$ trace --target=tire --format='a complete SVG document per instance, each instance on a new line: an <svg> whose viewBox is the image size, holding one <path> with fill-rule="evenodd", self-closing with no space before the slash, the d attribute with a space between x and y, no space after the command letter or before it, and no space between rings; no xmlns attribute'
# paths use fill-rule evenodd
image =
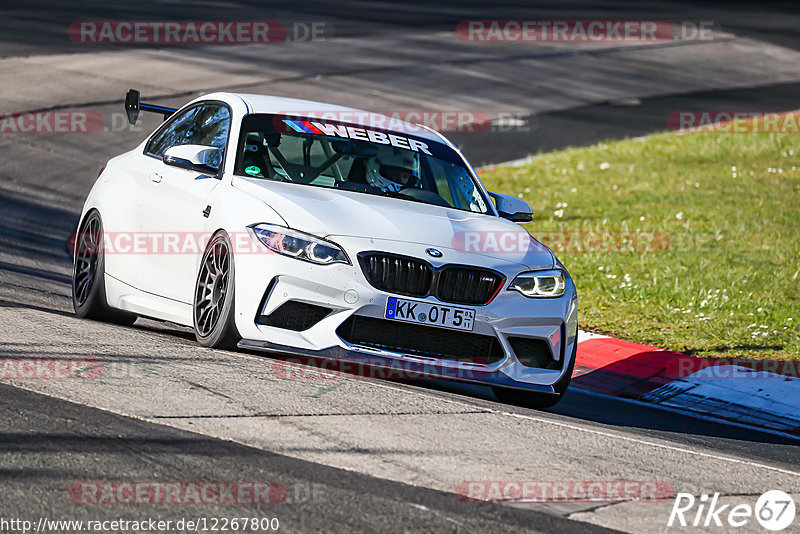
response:
<svg viewBox="0 0 800 534"><path fill-rule="evenodd" d="M103 228L101 216L97 210L90 210L79 228L75 243L72 282L72 301L75 312L78 317L113 323L128 326L132 325L138 317L134 314L114 309L108 305L105 288L104 268Z"/></svg>
<svg viewBox="0 0 800 534"><path fill-rule="evenodd" d="M553 386L556 394L548 394L535 392L519 389L500 387L492 387L493 391L496 398L501 402L534 409L546 409L555 406L563 397L570 382L575 363L577 348L577 339L567 371Z"/></svg>
<svg viewBox="0 0 800 534"><path fill-rule="evenodd" d="M225 231L220 231L212 237L203 255L199 270L194 293L193 320L195 335L199 344L206 347L235 350L241 338L235 325L234 294L234 263L231 243Z"/></svg>

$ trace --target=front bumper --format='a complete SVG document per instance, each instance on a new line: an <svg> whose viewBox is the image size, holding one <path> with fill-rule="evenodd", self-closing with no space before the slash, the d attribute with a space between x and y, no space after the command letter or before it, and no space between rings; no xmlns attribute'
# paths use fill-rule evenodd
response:
<svg viewBox="0 0 800 534"><path fill-rule="evenodd" d="M403 377L438 378L479 383L496 386L522 388L544 393L554 393L553 385L568 371L577 341L577 296L572 280L568 279L565 295L554 299L530 299L506 288L514 276L527 268L480 256L460 257L457 251L446 250L439 263L469 264L506 273L506 281L497 296L486 306L468 306L440 302L434 297L421 298L401 297L406 299L470 308L476 311L473 333L496 338L502 349L502 358L492 363L474 363L439 357L425 357L384 348L348 343L337 332L340 326L354 315L383 320L388 296L396 296L371 287L358 264L321 266L271 253L240 255L235 258L236 325L243 339L239 346L243 348L341 361L345 368L375 367L402 374ZM307 329L298 331L257 323L256 317L268 316L290 300L330 308L330 313ZM528 338L547 342L558 368L542 368L523 365L512 348L510 338ZM421 245L400 242L389 245L358 238L336 238L352 259L363 250L379 250L420 257ZM440 327L425 326L436 331Z"/></svg>

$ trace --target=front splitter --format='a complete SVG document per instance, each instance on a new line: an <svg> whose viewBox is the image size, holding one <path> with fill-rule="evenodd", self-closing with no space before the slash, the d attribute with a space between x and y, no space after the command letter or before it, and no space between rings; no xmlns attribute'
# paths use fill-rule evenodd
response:
<svg viewBox="0 0 800 534"><path fill-rule="evenodd" d="M264 341L242 340L237 344L240 348L339 362L339 366L325 367L325 371L340 372L375 378L402 380L433 379L440 379L480 384L492 386L519 389L539 393L557 395L552 386L525 383L514 380L500 371L490 371L468 367L453 367L421 361L413 356L406 358L398 358L378 355L368 352L362 352L356 347L351 348L335 347L319 350L303 349ZM381 369L382 373L374 373L374 369Z"/></svg>

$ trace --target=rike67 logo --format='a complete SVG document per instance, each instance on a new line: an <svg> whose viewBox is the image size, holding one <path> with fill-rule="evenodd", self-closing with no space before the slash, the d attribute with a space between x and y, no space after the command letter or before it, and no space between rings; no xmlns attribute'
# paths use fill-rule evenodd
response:
<svg viewBox="0 0 800 534"><path fill-rule="evenodd" d="M759 496L754 507L746 503L721 503L719 492L712 495L703 494L698 498L691 494L681 492L676 495L667 525L669 527L722 527L726 529L753 526L753 518L763 528L772 531L781 531L792 525L796 512L795 502L788 493L778 490L770 490Z"/></svg>

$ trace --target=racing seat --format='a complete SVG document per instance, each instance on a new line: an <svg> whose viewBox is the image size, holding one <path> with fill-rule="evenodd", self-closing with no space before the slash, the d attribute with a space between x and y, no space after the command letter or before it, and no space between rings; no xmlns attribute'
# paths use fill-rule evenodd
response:
<svg viewBox="0 0 800 534"><path fill-rule="evenodd" d="M275 176L275 172L270 162L268 148L265 143L263 134L256 132L252 132L246 135L245 145L245 149L242 160L241 171L250 176L267 178L271 178ZM254 167L261 171L256 174L252 174L246 170Z"/></svg>
<svg viewBox="0 0 800 534"><path fill-rule="evenodd" d="M366 175L366 167L365 160L361 158L355 158L348 174L346 181L350 183L367 184Z"/></svg>

